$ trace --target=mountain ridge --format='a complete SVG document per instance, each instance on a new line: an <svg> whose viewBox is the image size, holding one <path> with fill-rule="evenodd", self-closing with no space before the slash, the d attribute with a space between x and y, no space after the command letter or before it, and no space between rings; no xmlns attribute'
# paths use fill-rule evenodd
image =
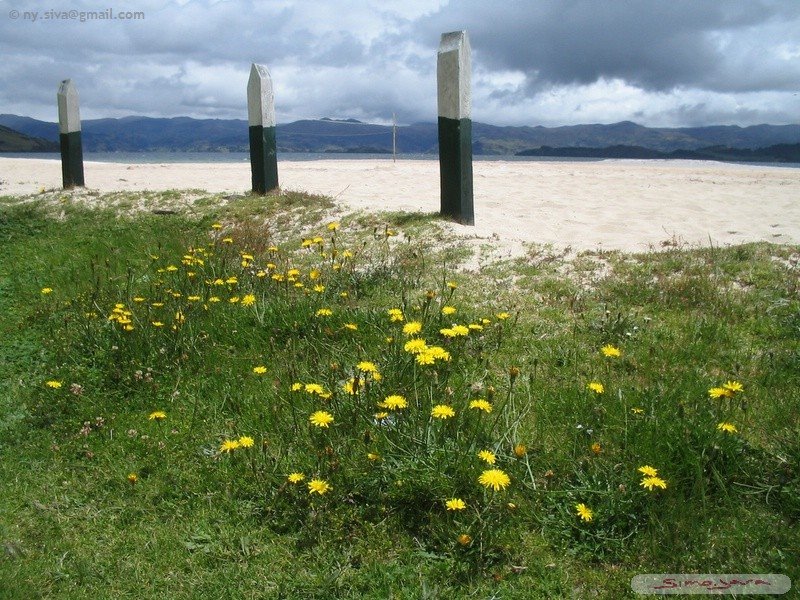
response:
<svg viewBox="0 0 800 600"><path fill-rule="evenodd" d="M800 143L800 124L784 125L763 124L744 127L733 125L675 128L651 128L629 121L609 124L584 124L553 127L535 126L502 126L473 122L473 150L475 154L508 155L545 146L556 148L572 147L601 148L621 145L639 147L661 152L688 151L717 146L749 150L777 145ZM189 117L156 118L132 115L120 118L89 119L82 122L82 138L84 151L193 151L249 151L248 124L245 119L196 119ZM392 126L366 123L352 119L305 119L278 125L276 135L279 152L353 152L359 150L378 152L392 152ZM436 122L420 122L397 127L396 144L399 153L437 153L438 133ZM1 114L0 124L28 136L58 142L58 124L17 115Z"/></svg>

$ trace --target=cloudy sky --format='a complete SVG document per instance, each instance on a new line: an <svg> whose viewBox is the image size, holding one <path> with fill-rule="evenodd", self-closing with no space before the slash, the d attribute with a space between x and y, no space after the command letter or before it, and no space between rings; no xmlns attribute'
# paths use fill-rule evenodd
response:
<svg viewBox="0 0 800 600"><path fill-rule="evenodd" d="M315 0L188 0L123 2L118 0L0 0L0 111L57 121L55 96L60 80L72 77L79 91L83 119L132 115L246 119L246 85L251 62L266 64L272 74L278 123L325 116L387 123L395 112L400 124L436 120L436 52L442 32L467 29L472 47L473 120L501 125L563 125L631 120L650 126L688 126L717 124L800 123L800 0ZM81 12L108 10L143 12L143 18L124 20L81 20Z"/></svg>

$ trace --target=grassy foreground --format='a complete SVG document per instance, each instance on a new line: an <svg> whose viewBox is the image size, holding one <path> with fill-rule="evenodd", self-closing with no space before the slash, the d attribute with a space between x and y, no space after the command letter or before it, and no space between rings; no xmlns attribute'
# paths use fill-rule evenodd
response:
<svg viewBox="0 0 800 600"><path fill-rule="evenodd" d="M765 244L703 249L672 248L647 255L589 253L571 257L533 246L525 258L494 263L467 274L458 267L473 251L451 238L432 215L335 215L331 200L293 193L266 198L208 196L195 192L99 195L46 193L30 198L0 198L0 598L631 598L630 578L641 573L784 573L797 583L800 572L800 248ZM112 209L85 208L86 200Z"/></svg>

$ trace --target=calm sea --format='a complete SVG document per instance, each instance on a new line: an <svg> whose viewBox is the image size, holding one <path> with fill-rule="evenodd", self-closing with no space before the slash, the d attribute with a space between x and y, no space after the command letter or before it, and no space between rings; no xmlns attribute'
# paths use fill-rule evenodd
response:
<svg viewBox="0 0 800 600"><path fill-rule="evenodd" d="M249 153L243 152L85 152L83 160L90 161L126 163L249 163ZM388 154L326 153L279 153L278 161L350 160L379 160L392 161L392 156ZM477 162L489 161L552 162L593 162L617 159L561 157L534 157L498 155L474 155L473 160ZM60 153L0 153L0 157L19 158L39 158L60 159ZM438 160L437 154L402 154L397 156L397 160ZM800 168L800 163L722 163L793 168Z"/></svg>

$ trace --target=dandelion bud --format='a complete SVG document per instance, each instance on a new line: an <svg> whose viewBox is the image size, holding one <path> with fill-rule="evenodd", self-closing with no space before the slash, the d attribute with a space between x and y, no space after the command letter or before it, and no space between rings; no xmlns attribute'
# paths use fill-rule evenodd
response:
<svg viewBox="0 0 800 600"><path fill-rule="evenodd" d="M513 451L516 457L521 458L522 458L526 455L527 451L527 449L525 445L521 444L518 444L514 446Z"/></svg>
<svg viewBox="0 0 800 600"><path fill-rule="evenodd" d="M467 534L462 534L458 536L458 543L463 546L466 546L470 544L472 540L471 536Z"/></svg>
<svg viewBox="0 0 800 600"><path fill-rule="evenodd" d="M508 372L511 379L512 380L516 379L519 375L520 374L520 370L517 366L513 366L509 368Z"/></svg>

